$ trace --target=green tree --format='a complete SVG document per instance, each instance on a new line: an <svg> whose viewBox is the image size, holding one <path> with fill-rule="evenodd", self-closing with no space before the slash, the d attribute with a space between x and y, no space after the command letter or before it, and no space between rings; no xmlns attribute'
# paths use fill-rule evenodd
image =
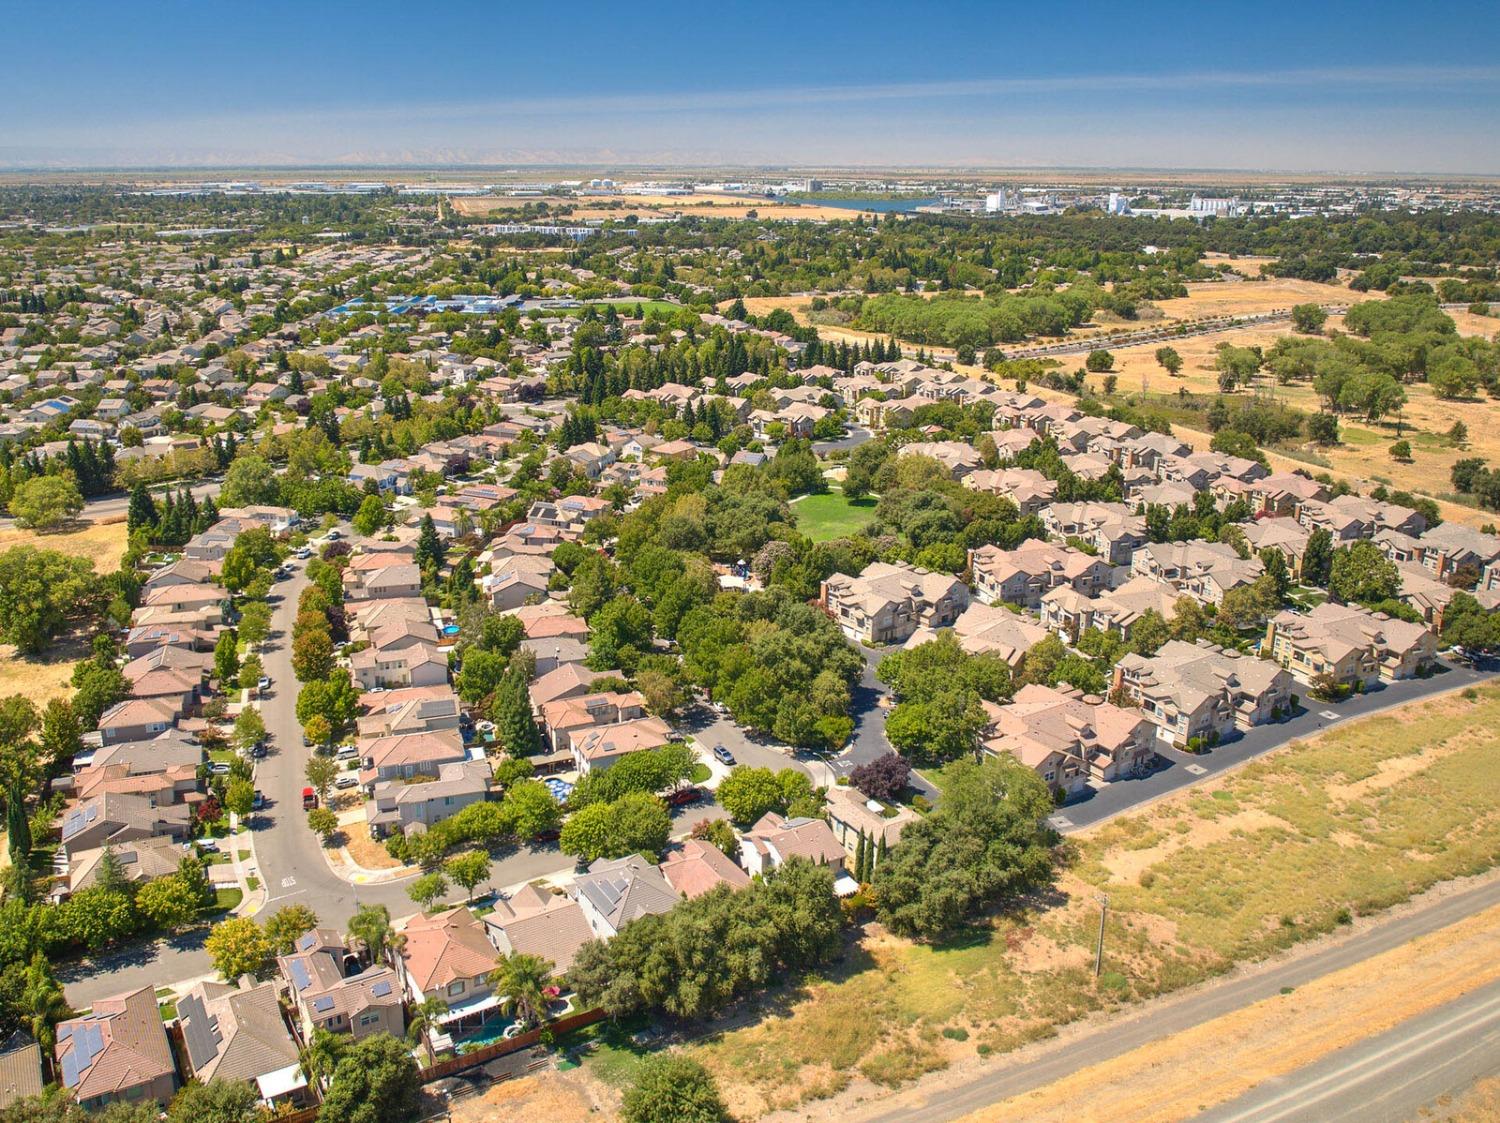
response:
<svg viewBox="0 0 1500 1123"><path fill-rule="evenodd" d="M233 630L224 630L215 645L214 656L215 673L221 685L226 688L237 680L239 671L239 660L236 636Z"/></svg>
<svg viewBox="0 0 1500 1123"><path fill-rule="evenodd" d="M571 816L563 826L560 841L562 851L591 861L598 858L616 858L637 852L655 858L665 847L671 832L671 819L663 802L648 793L628 793L614 802L591 804Z"/></svg>
<svg viewBox="0 0 1500 1123"><path fill-rule="evenodd" d="M173 1100L166 1115L167 1123L259 1123L271 1117L261 1103L255 1088L248 1081L233 1079L215 1079L206 1084L192 1081L182 1087Z"/></svg>
<svg viewBox="0 0 1500 1123"><path fill-rule="evenodd" d="M255 790L252 781L234 777L226 786L223 805L241 821L249 816L253 808Z"/></svg>
<svg viewBox="0 0 1500 1123"><path fill-rule="evenodd" d="M1386 558L1378 546L1368 540L1359 540L1335 552L1328 582L1329 591L1346 603L1375 604L1395 598L1400 591L1400 575L1395 563Z"/></svg>
<svg viewBox="0 0 1500 1123"><path fill-rule="evenodd" d="M408 887L408 895L424 912L430 910L437 901L449 892L449 883L441 873L434 872L416 878Z"/></svg>
<svg viewBox="0 0 1500 1123"><path fill-rule="evenodd" d="M673 1054L660 1054L647 1057L638 1070L634 1084L624 1095L622 1117L625 1123L727 1123L730 1117L713 1077L700 1063L687 1057Z"/></svg>
<svg viewBox="0 0 1500 1123"><path fill-rule="evenodd" d="M1183 365L1183 361L1180 355L1172 346L1162 346L1155 351L1154 356L1158 364L1172 377L1176 377Z"/></svg>
<svg viewBox="0 0 1500 1123"><path fill-rule="evenodd" d="M544 783L533 779L518 779L508 786L501 806L507 823L514 834L520 839L533 839L544 833L558 829L562 816L562 809Z"/></svg>
<svg viewBox="0 0 1500 1123"><path fill-rule="evenodd" d="M1106 349L1095 349L1088 352L1085 361L1085 366L1088 371L1094 373L1101 373L1111 371L1114 365L1114 355Z"/></svg>
<svg viewBox="0 0 1500 1123"><path fill-rule="evenodd" d="M266 729L263 718L258 708L248 705L241 709L234 722L234 740L237 747L242 753L247 752L266 738Z"/></svg>
<svg viewBox="0 0 1500 1123"><path fill-rule="evenodd" d="M93 952L129 938L139 930L139 917L132 896L123 889L97 884L72 895L60 910L61 924L69 939Z"/></svg>
<svg viewBox="0 0 1500 1123"><path fill-rule="evenodd" d="M352 1041L349 1036L316 1026L309 1041L302 1051L301 1067L309 1082L319 1088L326 1087L341 1060L347 1052Z"/></svg>
<svg viewBox="0 0 1500 1123"><path fill-rule="evenodd" d="M338 815L326 806L319 806L310 810L307 815L307 822L310 829L314 831L326 845L339 829Z"/></svg>
<svg viewBox="0 0 1500 1123"><path fill-rule="evenodd" d="M474 889L481 883L488 879L490 871L489 857L484 851L474 850L450 857L444 866L447 876L466 890L466 903L472 901Z"/></svg>
<svg viewBox="0 0 1500 1123"><path fill-rule="evenodd" d="M363 945L367 959L372 964L384 963L399 941L392 925L389 911L384 905L362 905L350 919L347 926L350 936Z"/></svg>
<svg viewBox="0 0 1500 1123"><path fill-rule="evenodd" d="M252 454L242 454L236 458L227 470L219 499L220 506L231 507L276 504L280 497L280 486L273 468L267 460L260 456Z"/></svg>
<svg viewBox="0 0 1500 1123"><path fill-rule="evenodd" d="M234 917L222 921L214 926L204 945L216 969L226 982L233 983L245 975L260 977L266 969L274 952L263 929L251 917Z"/></svg>
<svg viewBox="0 0 1500 1123"><path fill-rule="evenodd" d="M326 627L321 630L304 631L293 639L292 662L294 673L299 681L305 683L327 679L334 669L334 654L332 641Z"/></svg>
<svg viewBox="0 0 1500 1123"><path fill-rule="evenodd" d="M504 676L495 693L492 714L500 744L508 754L517 757L533 755L541 751L542 739L533 714L527 686L527 676L522 672L520 663L513 659L511 668Z"/></svg>
<svg viewBox="0 0 1500 1123"><path fill-rule="evenodd" d="M1053 835L1045 822L1053 807L1049 790L1034 771L1008 756L976 762L962 761L951 766L941 802L932 813L909 826L874 871L872 882L882 922L900 935L934 940L950 933L981 911L1046 882L1051 877Z"/></svg>
<svg viewBox="0 0 1500 1123"><path fill-rule="evenodd" d="M1315 303L1296 304L1292 309L1292 317L1294 326L1297 331L1304 334L1317 334L1321 332L1327 319L1327 313L1321 306Z"/></svg>
<svg viewBox="0 0 1500 1123"><path fill-rule="evenodd" d="M1389 453L1392 459L1402 462L1410 462L1412 458L1412 447L1408 440L1403 439L1395 442L1389 447Z"/></svg>
<svg viewBox="0 0 1500 1123"><path fill-rule="evenodd" d="M503 1009L524 1026L531 1027L540 1023L546 1014L547 1002L546 990L553 982L552 972L553 964L541 956L523 953L513 953L504 957L488 977L495 992L502 997Z"/></svg>
<svg viewBox="0 0 1500 1123"><path fill-rule="evenodd" d="M0 553L0 642L14 644L22 654L34 654L45 649L52 639L72 622L78 620L103 606L105 594L89 560L29 546L17 546Z"/></svg>
<svg viewBox="0 0 1500 1123"><path fill-rule="evenodd" d="M56 1045L55 1028L58 1022L67 1019L73 1013L66 1000L63 989L53 973L51 961L40 951L36 951L31 957L24 971L23 984L17 1005L16 1012L26 1031L41 1048L44 1057L52 1058Z"/></svg>
<svg viewBox="0 0 1500 1123"><path fill-rule="evenodd" d="M175 874L153 879L140 886L135 895L136 908L158 929L177 930L188 926L196 920L202 908L202 902L194 887Z"/></svg>
<svg viewBox="0 0 1500 1123"><path fill-rule="evenodd" d="M315 912L305 904L292 904L283 906L266 919L264 926L265 934L274 955L292 954L297 939L317 926L318 918Z"/></svg>
<svg viewBox="0 0 1500 1123"><path fill-rule="evenodd" d="M10 512L21 526L44 530L54 528L75 517L83 510L84 500L75 481L67 476L39 476L26 481L15 490L9 502Z"/></svg>
<svg viewBox="0 0 1500 1123"><path fill-rule="evenodd" d="M340 730L354 722L359 713L359 694L354 686L347 670L339 667L324 680L307 682L299 692L296 708L297 719L305 726L312 716L322 716L334 731Z"/></svg>
<svg viewBox="0 0 1500 1123"><path fill-rule="evenodd" d="M308 759L304 768L304 773L309 785L313 787L318 796L320 803L326 804L334 783L341 771L337 762L333 757L314 752Z"/></svg>
<svg viewBox="0 0 1500 1123"><path fill-rule="evenodd" d="M368 495L363 500L351 523L355 530L364 536L373 536L386 525L387 516L384 504L378 496Z"/></svg>
<svg viewBox="0 0 1500 1123"><path fill-rule="evenodd" d="M422 1113L420 1075L415 1061L405 1044L385 1034L377 1034L352 1043L334 1068L319 1116L320 1123L415 1123Z"/></svg>
<svg viewBox="0 0 1500 1123"><path fill-rule="evenodd" d="M768 768L745 766L734 767L720 784L716 794L717 799L735 822L743 826L751 826L767 813L783 807L783 790L774 772Z"/></svg>
<svg viewBox="0 0 1500 1123"><path fill-rule="evenodd" d="M1301 572L1302 580L1309 585L1326 586L1330 578L1334 552L1331 533L1322 527L1311 532L1304 551Z"/></svg>

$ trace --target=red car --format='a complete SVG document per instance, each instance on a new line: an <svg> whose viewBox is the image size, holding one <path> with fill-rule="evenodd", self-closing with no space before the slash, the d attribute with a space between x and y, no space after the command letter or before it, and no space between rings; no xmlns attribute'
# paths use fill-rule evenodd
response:
<svg viewBox="0 0 1500 1123"><path fill-rule="evenodd" d="M703 795L702 790L695 786L689 786L674 791L667 797L667 801L670 806L676 807L688 805L701 801Z"/></svg>
<svg viewBox="0 0 1500 1123"><path fill-rule="evenodd" d="M302 804L305 810L315 809L318 805L318 798L313 788L309 786L302 789Z"/></svg>

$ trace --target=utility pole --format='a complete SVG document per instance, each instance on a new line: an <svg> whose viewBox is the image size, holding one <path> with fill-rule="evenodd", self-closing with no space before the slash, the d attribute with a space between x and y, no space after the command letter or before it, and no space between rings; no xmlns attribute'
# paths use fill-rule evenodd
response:
<svg viewBox="0 0 1500 1123"><path fill-rule="evenodd" d="M1106 895L1101 894L1095 897L1101 908L1098 937L1096 948L1096 956L1094 968L1094 975L1097 979L1101 973L1106 921L1109 900Z"/></svg>

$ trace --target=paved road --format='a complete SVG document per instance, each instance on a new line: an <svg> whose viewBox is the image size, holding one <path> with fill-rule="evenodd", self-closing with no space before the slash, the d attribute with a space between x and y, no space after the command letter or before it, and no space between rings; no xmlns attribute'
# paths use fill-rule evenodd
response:
<svg viewBox="0 0 1500 1123"><path fill-rule="evenodd" d="M812 450L821 456L837 450L850 450L872 439L874 434L868 430L858 426L850 426L849 432L843 437L835 440L817 441L813 443Z"/></svg>
<svg viewBox="0 0 1500 1123"><path fill-rule="evenodd" d="M868 1123L944 1123L1015 1095L1071 1077L1085 1067L1106 1061L1161 1038L1186 1030L1280 993L1284 987L1298 987L1462 920L1500 902L1500 879L1440 899L1411 913L1382 921L1347 939L1330 942L1319 950L1289 959L1258 972L1234 975L1181 996L1149 1004L1132 1016L1110 1019L1083 1036L1029 1050L1025 1061L999 1062L994 1068L959 1086L934 1080L932 1092L903 1096L901 1108L858 1116Z"/></svg>
<svg viewBox="0 0 1500 1123"><path fill-rule="evenodd" d="M1304 711L1289 720L1254 728L1241 737L1201 754L1183 753L1158 742L1158 752L1166 764L1143 779L1117 781L1089 790L1089 794L1061 808L1050 820L1061 831L1068 832L1096 824L1146 802L1205 779L1298 738L1308 738L1340 722L1369 715L1380 710L1495 677L1500 668L1489 665L1475 668L1451 667L1431 678L1404 680L1336 704L1322 704L1306 697L1305 689L1301 691Z"/></svg>
<svg viewBox="0 0 1500 1123"><path fill-rule="evenodd" d="M1202 1123L1398 1123L1413 1118L1440 1098L1463 1092L1477 1080L1500 1072L1500 982L1496 982L1404 1023L1383 1034L1338 1051L1293 1074L1269 1080L1238 1099L1200 1116Z"/></svg>

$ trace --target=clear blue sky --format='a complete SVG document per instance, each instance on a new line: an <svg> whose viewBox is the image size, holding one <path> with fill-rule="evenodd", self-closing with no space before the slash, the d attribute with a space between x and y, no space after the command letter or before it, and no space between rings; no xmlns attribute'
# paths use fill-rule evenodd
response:
<svg viewBox="0 0 1500 1123"><path fill-rule="evenodd" d="M1500 172L1500 4L1432 0L1221 4L960 2L827 4L466 2L137 0L133 3L7 0L0 10L0 166L281 163L760 163L830 165L1115 166L1361 171Z"/></svg>

